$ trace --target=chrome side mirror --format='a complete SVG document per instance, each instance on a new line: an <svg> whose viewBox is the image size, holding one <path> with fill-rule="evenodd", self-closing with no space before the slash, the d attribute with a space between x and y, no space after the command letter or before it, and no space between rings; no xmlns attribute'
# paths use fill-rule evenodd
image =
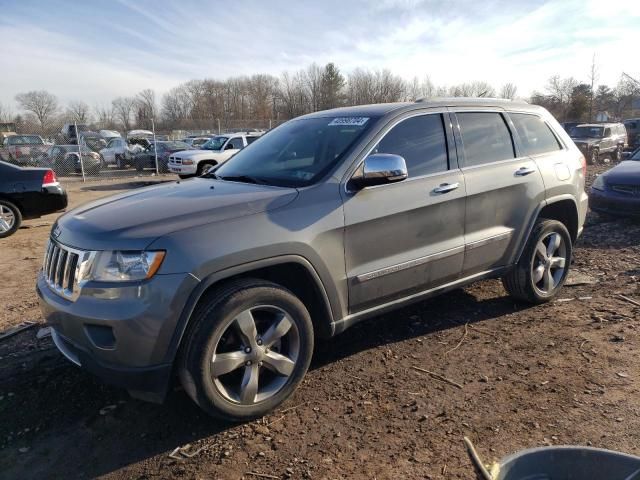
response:
<svg viewBox="0 0 640 480"><path fill-rule="evenodd" d="M408 173L405 160L401 155L377 153L366 157L360 171L351 179L354 185L360 188L398 182L404 180L408 177Z"/></svg>

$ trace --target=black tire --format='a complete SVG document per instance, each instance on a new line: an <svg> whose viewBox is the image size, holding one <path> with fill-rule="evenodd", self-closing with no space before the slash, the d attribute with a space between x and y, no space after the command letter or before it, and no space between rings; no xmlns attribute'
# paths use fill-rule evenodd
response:
<svg viewBox="0 0 640 480"><path fill-rule="evenodd" d="M588 159L588 163L591 165L597 165L599 162L599 149L595 148L591 150L591 152Z"/></svg>
<svg viewBox="0 0 640 480"><path fill-rule="evenodd" d="M16 205L4 199L0 199L0 215L2 215L2 210L9 210L13 216L13 223L11 227L7 230L0 228L0 238L4 238L8 237L16 232L19 228L21 224L22 220L22 215L20 211Z"/></svg>
<svg viewBox="0 0 640 480"><path fill-rule="evenodd" d="M310 316L303 303L290 291L275 283L254 279L241 279L222 286L203 299L195 310L182 343L178 360L179 378L188 395L207 413L218 418L234 421L246 421L263 416L277 407L291 395L304 376L310 363L314 344L313 328ZM289 374L283 377L277 376L255 359L254 365L242 363L233 370L214 379L212 372L215 355L222 355L217 349L234 335L237 318L251 309L261 308L275 308L284 312L292 325L286 331L296 335L296 355ZM244 402L228 398L228 393L216 383L227 375L235 375L243 368L243 383L250 368L259 369L261 375L270 375L280 383L278 387L266 393L267 397L260 401ZM260 336L266 333L257 328L257 345L262 345ZM244 345L239 350L233 349L228 351L243 353ZM256 390L254 400L263 394ZM266 381L266 386L260 383L264 390L270 387ZM270 352L263 345L261 352ZM258 381L256 373L256 386Z"/></svg>
<svg viewBox="0 0 640 480"><path fill-rule="evenodd" d="M118 169L125 169L126 167L126 160L120 155L116 154L115 157L115 162Z"/></svg>
<svg viewBox="0 0 640 480"><path fill-rule="evenodd" d="M570 235L565 225L559 221L546 219L539 219L534 227L518 262L502 279L503 285L509 295L516 299L535 304L545 303L551 300L558 294L564 283L570 267L572 255L572 243ZM558 282L547 292L540 289L534 279L534 262L540 262L537 252L538 244L550 235L555 233L560 236L566 250L564 254L564 266L557 279L553 280Z"/></svg>
<svg viewBox="0 0 640 480"><path fill-rule="evenodd" d="M207 169L212 167L216 165L216 162L210 161L199 162L198 164L196 172L196 176L199 176L203 175L204 171Z"/></svg>

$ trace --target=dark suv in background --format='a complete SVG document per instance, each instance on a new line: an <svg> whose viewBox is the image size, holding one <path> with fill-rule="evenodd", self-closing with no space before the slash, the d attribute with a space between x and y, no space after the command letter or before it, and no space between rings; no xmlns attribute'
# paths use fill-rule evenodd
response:
<svg viewBox="0 0 640 480"><path fill-rule="evenodd" d="M619 162L622 158L622 154L628 143L627 134L624 124L620 123L598 123L596 124L581 124L574 127L570 130L570 136L576 145L582 152L585 156L589 164L597 164L602 155L606 154L610 155L612 161Z"/></svg>
<svg viewBox="0 0 640 480"><path fill-rule="evenodd" d="M266 414L287 399L302 379L310 363L315 338L334 336L360 321L481 279L501 278L507 292L516 299L532 303L548 302L559 293L571 264L572 246L581 233L587 209L584 157L558 123L541 107L509 101L455 98L411 103L371 105L317 112L284 123L245 148L215 170L195 179L147 188L86 204L61 217L53 226L36 289L56 346L70 361L130 390L138 398L162 400L175 374L193 400L208 413L240 421Z"/></svg>

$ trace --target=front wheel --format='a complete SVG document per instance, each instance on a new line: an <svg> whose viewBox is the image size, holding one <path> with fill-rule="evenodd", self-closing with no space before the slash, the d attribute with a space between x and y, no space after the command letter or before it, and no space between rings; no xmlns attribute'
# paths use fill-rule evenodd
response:
<svg viewBox="0 0 640 480"><path fill-rule="evenodd" d="M314 338L310 315L302 302L288 290L274 283L252 279L244 279L223 286L203 300L195 312L181 350L179 371L181 382L189 396L204 410L211 415L232 421L244 421L263 416L277 407L291 395L306 373L312 356Z"/></svg>
<svg viewBox="0 0 640 480"><path fill-rule="evenodd" d="M592 148L589 158L589 164L592 165L597 165L599 161L599 150L594 148L593 150Z"/></svg>
<svg viewBox="0 0 640 480"><path fill-rule="evenodd" d="M572 254L572 241L568 231L564 224L555 220L539 219L530 235L524 250L518 262L509 273L502 278L502 282L509 295L517 299L536 304L544 303L549 301L556 296L564 283L569 270Z"/></svg>
<svg viewBox="0 0 640 480"><path fill-rule="evenodd" d="M618 145L613 153L613 161L618 162L620 162L622 159L623 148L622 145Z"/></svg>

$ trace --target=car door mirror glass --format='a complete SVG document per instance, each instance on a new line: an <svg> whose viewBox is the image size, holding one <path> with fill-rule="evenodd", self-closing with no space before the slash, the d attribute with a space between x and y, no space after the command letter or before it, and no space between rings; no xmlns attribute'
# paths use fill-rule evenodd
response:
<svg viewBox="0 0 640 480"><path fill-rule="evenodd" d="M360 171L352 179L353 183L360 188L398 182L404 180L408 177L408 172L405 160L402 156L391 154L385 154L378 153L367 156L364 161Z"/></svg>

